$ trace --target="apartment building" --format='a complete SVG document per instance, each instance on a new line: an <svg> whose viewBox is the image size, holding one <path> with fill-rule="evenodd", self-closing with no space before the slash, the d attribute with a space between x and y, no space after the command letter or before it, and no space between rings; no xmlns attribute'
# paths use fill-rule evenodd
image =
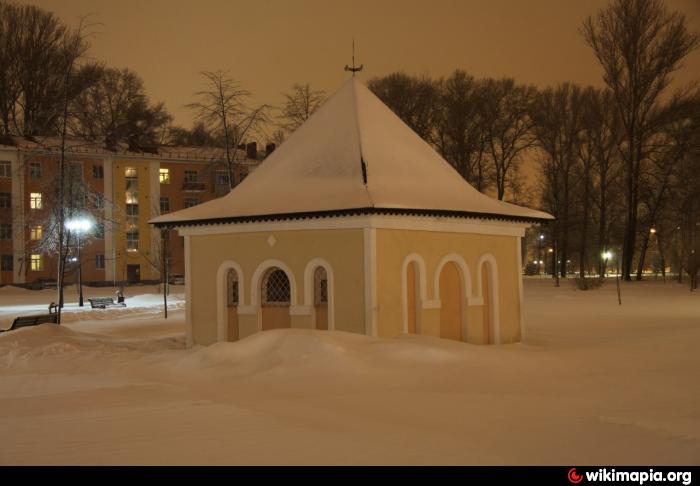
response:
<svg viewBox="0 0 700 486"><path fill-rule="evenodd" d="M68 173L65 200L71 201L67 217L88 219L92 224L85 234L73 234L70 240L66 280L74 281L80 264L84 283L116 283L160 280L163 266L163 255L167 254L170 275L184 275L184 240L173 231L162 234L148 224L148 220L158 215L196 205L223 195L229 191L229 173L224 151L216 148L190 147L163 147L152 153L133 152L121 147L114 151L84 140L71 140L67 143L65 169ZM60 148L60 140L40 137L30 141L13 137L0 142L0 284L30 285L57 278L57 213ZM233 177L235 186L241 182L275 146L270 144L260 154L254 142L235 150ZM163 238L167 239L164 252Z"/></svg>

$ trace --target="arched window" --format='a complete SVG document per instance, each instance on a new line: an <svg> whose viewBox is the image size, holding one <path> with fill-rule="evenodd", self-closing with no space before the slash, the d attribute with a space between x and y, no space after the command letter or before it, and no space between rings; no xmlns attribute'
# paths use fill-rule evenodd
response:
<svg viewBox="0 0 700 486"><path fill-rule="evenodd" d="M227 277L227 302L228 306L238 305L239 301L238 282L238 275L235 269L229 269Z"/></svg>
<svg viewBox="0 0 700 486"><path fill-rule="evenodd" d="M322 267L316 267L314 274L314 305L328 305L328 283L327 274L326 270Z"/></svg>
<svg viewBox="0 0 700 486"><path fill-rule="evenodd" d="M290 306L290 284L289 279L284 271L276 267L272 267L265 274L262 284L262 301L263 305L272 306Z"/></svg>

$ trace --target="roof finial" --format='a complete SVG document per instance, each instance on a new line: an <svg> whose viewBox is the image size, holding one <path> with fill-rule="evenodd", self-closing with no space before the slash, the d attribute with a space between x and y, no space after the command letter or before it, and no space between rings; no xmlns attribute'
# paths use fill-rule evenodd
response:
<svg viewBox="0 0 700 486"><path fill-rule="evenodd" d="M363 64L358 67L355 66L355 48L354 39L353 37L352 46L352 67L351 67L346 64L345 69L345 71L349 71L352 72L352 76L354 77L356 72L360 72L363 68Z"/></svg>

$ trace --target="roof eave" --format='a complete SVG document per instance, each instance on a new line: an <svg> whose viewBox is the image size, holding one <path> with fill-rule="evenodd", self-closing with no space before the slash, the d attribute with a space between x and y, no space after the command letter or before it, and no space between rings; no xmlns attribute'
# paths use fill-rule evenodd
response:
<svg viewBox="0 0 700 486"><path fill-rule="evenodd" d="M358 208L305 212L269 214L264 215L238 216L176 221L149 222L157 228L166 228L231 224L237 224L276 221L282 221L353 216L366 215L394 215L440 217L471 219L481 219L532 224L545 224L553 220L554 218L500 214L479 212L429 209L383 208L365 207L367 208Z"/></svg>

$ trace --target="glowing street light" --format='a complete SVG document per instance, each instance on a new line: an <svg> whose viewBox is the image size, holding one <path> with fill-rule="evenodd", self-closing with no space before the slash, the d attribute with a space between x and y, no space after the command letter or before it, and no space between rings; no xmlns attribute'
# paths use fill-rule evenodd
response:
<svg viewBox="0 0 700 486"><path fill-rule="evenodd" d="M83 307L84 304L82 282L82 271L81 248L81 235L88 232L92 227L92 221L85 218L80 218L76 219L73 219L66 221L65 225L68 230L76 235L77 241L78 253L77 257L78 267L79 303L79 307ZM70 261L76 261L75 257Z"/></svg>

